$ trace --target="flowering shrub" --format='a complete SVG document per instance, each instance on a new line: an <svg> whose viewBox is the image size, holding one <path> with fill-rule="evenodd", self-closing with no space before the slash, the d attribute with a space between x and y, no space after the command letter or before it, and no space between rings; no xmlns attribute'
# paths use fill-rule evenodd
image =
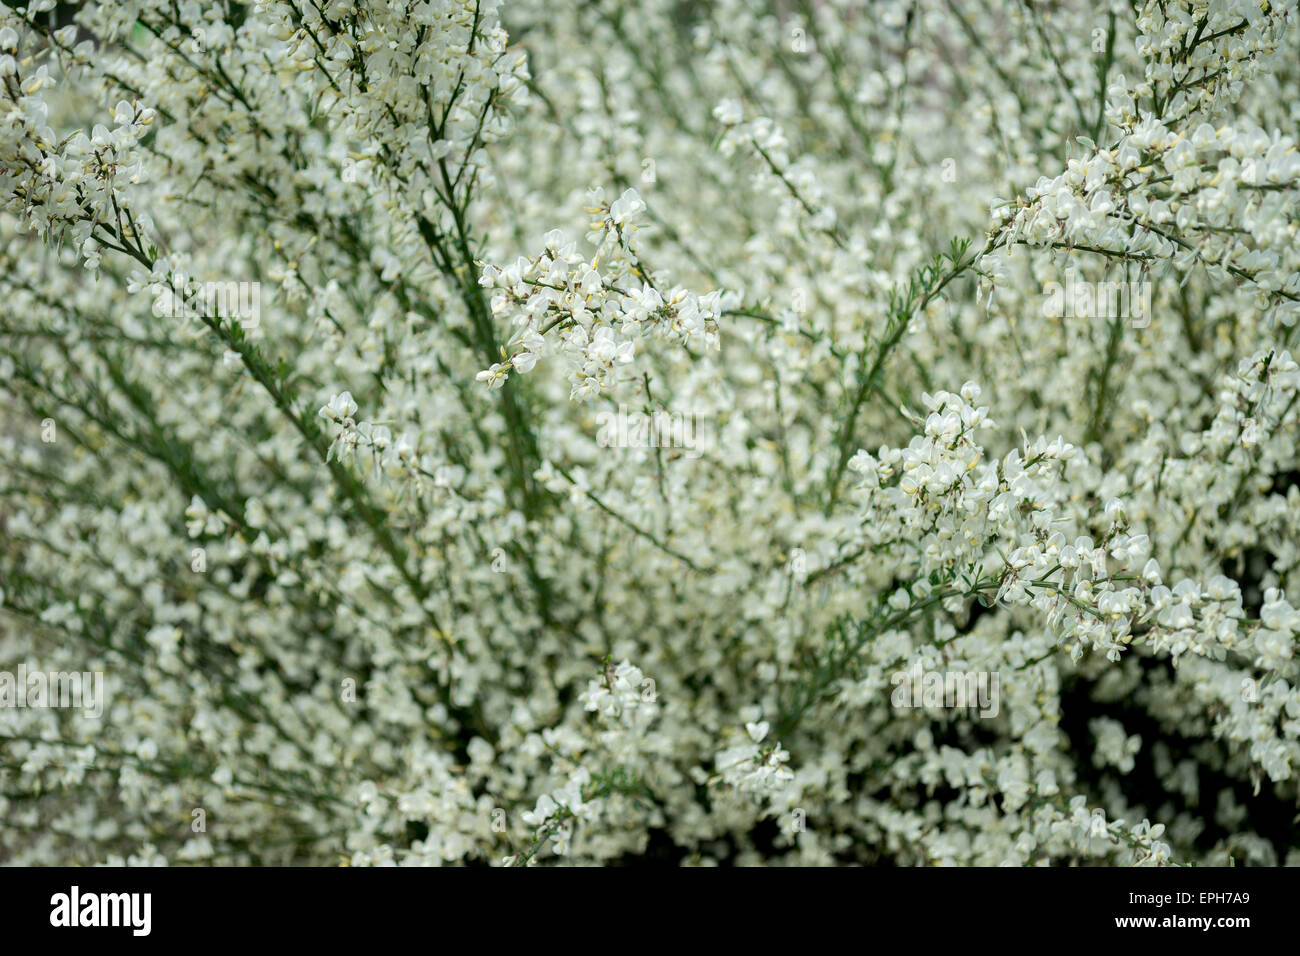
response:
<svg viewBox="0 0 1300 956"><path fill-rule="evenodd" d="M115 2L67 6L38 0L0 12L0 826L0 860L19 863L610 864L1296 864L1299 739L1300 367L1291 353L1300 305L1300 60L1294 0L1084 2L539 0ZM102 709L70 706L71 675L103 678Z"/></svg>

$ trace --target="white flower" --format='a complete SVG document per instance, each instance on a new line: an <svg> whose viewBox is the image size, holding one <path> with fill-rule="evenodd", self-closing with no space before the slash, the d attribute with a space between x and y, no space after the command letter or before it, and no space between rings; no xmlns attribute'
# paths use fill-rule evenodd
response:
<svg viewBox="0 0 1300 956"><path fill-rule="evenodd" d="M728 98L720 101L713 111L714 118L724 126L735 126L743 121L743 110L741 106L736 100Z"/></svg>
<svg viewBox="0 0 1300 956"><path fill-rule="evenodd" d="M511 367L509 363L495 363L487 369L480 371L475 375L475 380L486 384L489 390L493 390L503 386Z"/></svg>
<svg viewBox="0 0 1300 956"><path fill-rule="evenodd" d="M320 411L321 416L336 422L343 422L352 418L358 410L357 406L350 393L345 391L334 395L330 400Z"/></svg>
<svg viewBox="0 0 1300 956"><path fill-rule="evenodd" d="M550 819L559 808L554 799L548 794L543 794L538 800L533 811L525 811L520 815L524 822L532 826L540 826Z"/></svg>
<svg viewBox="0 0 1300 956"><path fill-rule="evenodd" d="M647 206L635 189L629 188L622 193L619 198L612 203L609 210L611 221L617 226L629 225Z"/></svg>

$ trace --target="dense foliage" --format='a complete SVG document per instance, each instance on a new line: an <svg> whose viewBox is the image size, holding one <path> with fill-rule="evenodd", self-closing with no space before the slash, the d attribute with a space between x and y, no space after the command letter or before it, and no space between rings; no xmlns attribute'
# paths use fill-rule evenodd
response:
<svg viewBox="0 0 1300 956"><path fill-rule="evenodd" d="M1300 369L1291 353L1300 301L1300 58L1294 1L726 0L374 0L121 0L70 7L38 0L0 14L0 669L103 675L103 712L18 698L0 674L0 858L18 863L1141 864L1299 863L1300 613Z"/></svg>

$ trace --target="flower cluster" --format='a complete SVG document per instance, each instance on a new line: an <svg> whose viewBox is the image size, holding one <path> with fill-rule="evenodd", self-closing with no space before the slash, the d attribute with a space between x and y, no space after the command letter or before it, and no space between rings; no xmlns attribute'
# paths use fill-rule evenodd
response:
<svg viewBox="0 0 1300 956"><path fill-rule="evenodd" d="M511 371L527 374L552 347L569 370L572 400L586 400L617 385L619 368L633 364L638 338L651 337L709 349L718 347L717 321L722 295L718 290L701 296L679 286L662 293L636 255L633 239L646 203L630 188L612 203L606 202L599 188L589 198L588 214L599 217L586 237L597 249L590 262L556 230L545 235L545 251L534 260L521 258L505 269L485 264L479 282L492 291L492 314L507 315L516 331L511 343L517 350L475 376L490 389L501 387Z"/></svg>

